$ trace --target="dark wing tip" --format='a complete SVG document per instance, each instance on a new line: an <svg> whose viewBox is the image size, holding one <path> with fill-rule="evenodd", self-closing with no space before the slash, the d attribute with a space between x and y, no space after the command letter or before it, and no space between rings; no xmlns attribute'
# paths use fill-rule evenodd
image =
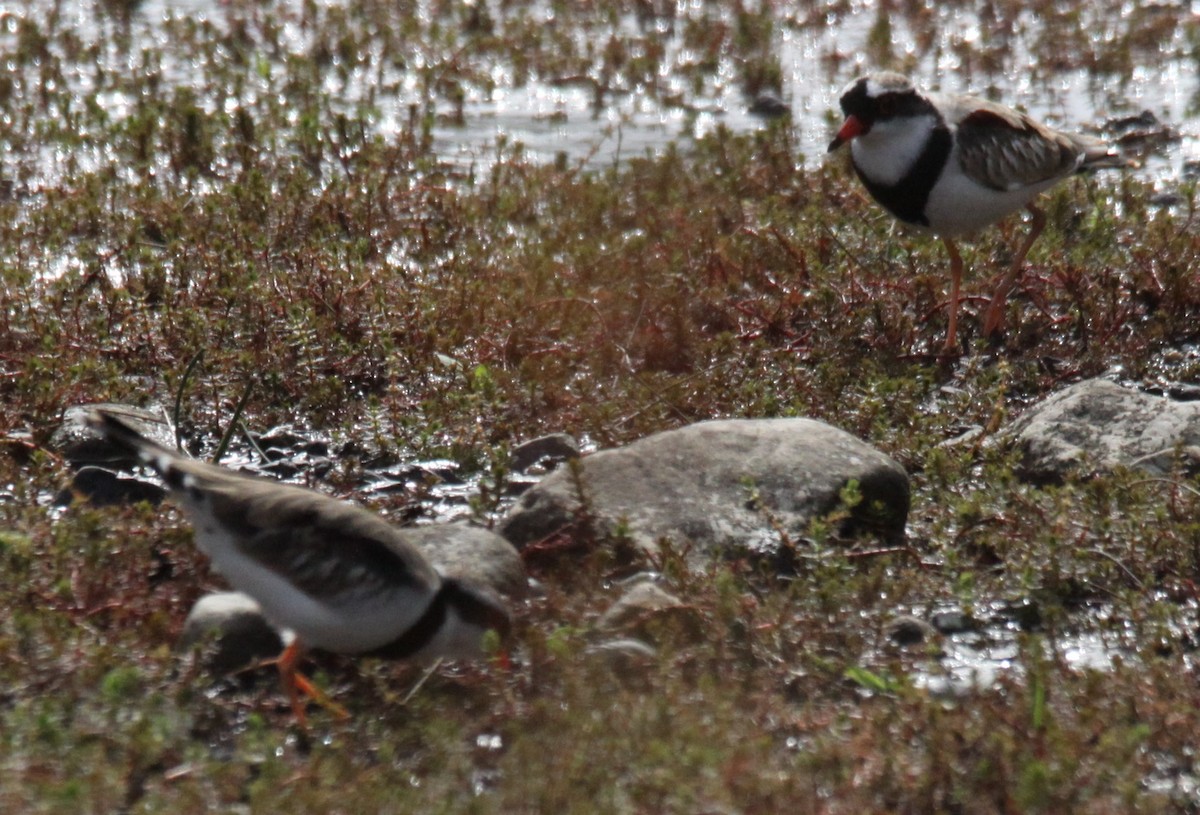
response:
<svg viewBox="0 0 1200 815"><path fill-rule="evenodd" d="M90 410L85 420L88 427L97 432L107 440L133 452L140 450L145 444L154 444L126 422L110 412L99 408Z"/></svg>
<svg viewBox="0 0 1200 815"><path fill-rule="evenodd" d="M146 437L126 421L113 413L99 408L93 408L86 416L84 421L89 428L96 432L109 443L157 469L161 472L169 461L176 455L155 441Z"/></svg>
<svg viewBox="0 0 1200 815"><path fill-rule="evenodd" d="M1087 172L1100 169L1137 169L1141 168L1141 163L1135 159L1127 156L1105 144L1086 145L1079 168L1079 172Z"/></svg>

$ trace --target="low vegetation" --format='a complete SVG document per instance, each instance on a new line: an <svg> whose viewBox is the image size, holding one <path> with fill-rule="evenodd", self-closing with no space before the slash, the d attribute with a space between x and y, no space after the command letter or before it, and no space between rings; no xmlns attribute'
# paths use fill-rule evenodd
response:
<svg viewBox="0 0 1200 815"><path fill-rule="evenodd" d="M509 143L469 168L440 161L432 133L503 64L521 82L588 77L601 110L612 94L646 91L670 102L654 15L634 34L620 26L655 4L553 4L559 24L493 4L276 8L231 2L220 22L175 16L155 44L133 38L137 7L108 3L0 16L0 583L0 810L27 813L154 812L1136 813L1194 812L1200 695L1195 658L1200 547L1200 480L1119 472L1043 487L1020 482L1013 452L992 442L1009 419L1068 382L1104 373L1157 387L1200 379L1200 246L1192 182L1176 182L1169 200L1136 172L1065 184L1045 198L1051 222L1010 305L1008 336L989 346L968 316L961 360L938 360L946 323L946 265L938 245L897 234L840 162L799 163L794 133L825 122L776 120L746 134L718 127L703 137L601 167L570 154L538 163ZM915 485L907 548L837 541L818 527L786 577L741 560L689 572L674 549L630 565L598 540L529 564L543 590L518 609L512 666L444 667L425 678L417 667L318 657L315 676L353 715L345 722L314 709L309 733L297 730L268 670L215 681L172 645L192 601L223 584L194 549L178 512L51 505L71 475L50 440L68 406L102 400L182 406L183 427L198 451L211 451L247 392L242 422L256 430L289 423L349 446L319 488L345 495L367 459L451 458L480 480L476 516L487 524L503 511L504 453L517 441L560 430L605 447L708 417L804 416L822 419L870 441L905 465ZM779 88L768 42L781 28L845 19L847 8L810 4L786 22L766 3L761 12L679 20L694 61L669 63L702 96L736 55L747 94ZM955 609L987 622L996 608L1014 646L994 682L955 697L931 692L939 643L899 648L887 634L895 616ZM655 643L657 657L622 665L589 648L607 637L594 624L633 570L655 570L685 608L644 618L631 633ZM1115 56L1065 48L1102 76L1132 69L1173 11L1120 16L1110 8ZM968 315L978 312L1014 240L1015 224L989 231L973 246ZM1066 652L1080 636L1103 642L1107 665L1087 667ZM396 515L421 496L391 495L373 505ZM1053 31L1080 31L1056 12ZM396 116L394 97L416 98Z"/></svg>

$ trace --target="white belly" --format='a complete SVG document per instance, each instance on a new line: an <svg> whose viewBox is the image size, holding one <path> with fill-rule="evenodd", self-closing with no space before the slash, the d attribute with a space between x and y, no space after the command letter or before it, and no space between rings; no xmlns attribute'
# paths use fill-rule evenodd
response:
<svg viewBox="0 0 1200 815"><path fill-rule="evenodd" d="M978 184L964 175L944 172L929 195L929 202L925 204L925 216L929 218L929 231L938 235L945 235L949 238L974 232L1013 214L1054 184L1058 179L1047 181L1040 185L1007 191L993 190Z"/></svg>
<svg viewBox="0 0 1200 815"><path fill-rule="evenodd" d="M207 527L196 514L196 543L212 560L214 566L236 589L254 598L260 605L266 618L277 628L290 629L305 646L341 653L358 653L373 650L397 639L419 618L433 593L419 593L407 587L367 596L338 598L340 604L324 602L301 591L280 575L241 553L231 536L218 529Z"/></svg>
<svg viewBox="0 0 1200 815"><path fill-rule="evenodd" d="M988 188L974 181L957 169L957 153L953 152L945 169L932 189L926 207L926 215L929 221L928 231L941 236L956 237L975 232L1020 210L1042 193L1062 179L1056 178L1035 185L1004 191Z"/></svg>

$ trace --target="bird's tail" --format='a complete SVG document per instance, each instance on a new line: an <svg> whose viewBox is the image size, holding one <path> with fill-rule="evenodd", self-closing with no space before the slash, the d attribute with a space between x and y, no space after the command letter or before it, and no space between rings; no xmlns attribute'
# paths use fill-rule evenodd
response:
<svg viewBox="0 0 1200 815"><path fill-rule="evenodd" d="M1140 165L1135 160L1129 159L1113 148L1111 144L1100 139L1078 135L1074 137L1077 145L1084 150L1083 157L1076 172L1089 172L1095 170L1108 168L1127 169L1136 168Z"/></svg>
<svg viewBox="0 0 1200 815"><path fill-rule="evenodd" d="M154 469L165 478L180 456L160 444L144 436L123 420L109 412L95 408L88 414L86 422L89 427L97 432L110 443L135 456L138 460Z"/></svg>

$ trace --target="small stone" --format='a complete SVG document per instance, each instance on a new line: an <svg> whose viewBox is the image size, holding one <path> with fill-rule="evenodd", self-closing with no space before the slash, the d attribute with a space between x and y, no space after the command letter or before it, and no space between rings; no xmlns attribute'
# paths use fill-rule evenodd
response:
<svg viewBox="0 0 1200 815"><path fill-rule="evenodd" d="M138 479L121 477L101 467L85 466L75 473L70 487L62 490L56 497L55 503L59 505L68 505L77 496L96 506L132 505L144 501L156 506L161 503L166 494L165 489L159 485Z"/></svg>
<svg viewBox="0 0 1200 815"><path fill-rule="evenodd" d="M584 654L600 663L610 671L614 679L630 690L641 692L652 692L650 680L651 671L658 658L657 649L643 640L630 637L623 637L604 641L594 644L585 649Z"/></svg>
<svg viewBox="0 0 1200 815"><path fill-rule="evenodd" d="M565 433L555 433L536 438L517 445L511 452L511 465L513 470L523 472L538 464L557 464L580 456L579 444L573 437Z"/></svg>
<svg viewBox="0 0 1200 815"><path fill-rule="evenodd" d="M633 638L618 638L594 644L585 649L585 653L602 657L616 670L622 670L634 667L642 667L653 662L657 657L657 650L649 644L641 640Z"/></svg>
<svg viewBox="0 0 1200 815"><path fill-rule="evenodd" d="M598 627L609 630L618 630L637 623L648 615L671 608L679 607L683 605L678 598L651 582L645 581L635 584L604 613L598 622Z"/></svg>
<svg viewBox="0 0 1200 815"><path fill-rule="evenodd" d="M211 639L212 649L205 654L205 665L214 674L227 674L251 666L260 661L277 657L285 647L284 638L265 619L257 602L241 592L221 592L204 596L197 601L185 621L179 640L179 649L187 649Z"/></svg>
<svg viewBox="0 0 1200 815"><path fill-rule="evenodd" d="M939 443L937 447L945 449L975 443L983 437L986 429L980 425L972 425L964 428L958 434Z"/></svg>
<svg viewBox="0 0 1200 815"><path fill-rule="evenodd" d="M791 112L785 101L776 93L769 91L763 91L756 96L749 108L749 113L767 118L779 118L787 115Z"/></svg>
<svg viewBox="0 0 1200 815"><path fill-rule="evenodd" d="M1139 114L1112 118L1104 122L1104 129L1111 132L1116 132L1140 129L1151 128L1160 125L1160 121L1152 110L1146 109Z"/></svg>
<svg viewBox="0 0 1200 815"><path fill-rule="evenodd" d="M1017 623L1023 631L1033 631L1039 629L1042 624L1042 617L1040 606L1035 601L1027 600L1017 600L1005 603L1001 609L1001 614Z"/></svg>
<svg viewBox="0 0 1200 815"><path fill-rule="evenodd" d="M1179 401L1200 401L1200 384L1183 382L1172 382L1167 385L1165 389L1165 395L1174 400Z"/></svg>
<svg viewBox="0 0 1200 815"><path fill-rule="evenodd" d="M257 446L267 454L267 458L272 460L304 453L317 456L329 456L329 444L325 439L317 438L310 432L300 431L288 425L282 425L253 436Z"/></svg>
<svg viewBox="0 0 1200 815"><path fill-rule="evenodd" d="M1150 196L1147 202L1151 206L1164 208L1177 206L1182 204L1186 201L1183 196L1176 192L1159 192Z"/></svg>
<svg viewBox="0 0 1200 815"><path fill-rule="evenodd" d="M932 615L931 621L934 628L943 634L952 634L975 630L977 626L976 621L968 614L959 610L946 610L937 612Z"/></svg>
<svg viewBox="0 0 1200 815"><path fill-rule="evenodd" d="M1015 422L1004 433L1022 452L1021 474L1026 480L1042 483L1061 481L1074 471L1083 475L1122 467L1140 469L1154 476L1167 475L1178 468L1190 469L1190 457L1178 451L1200 446L1200 403L1157 396L1122 386L1104 379L1092 379L1073 384L1044 400Z"/></svg>
<svg viewBox="0 0 1200 815"><path fill-rule="evenodd" d="M907 646L920 644L935 636L937 632L935 628L926 621L911 615L898 615L889 621L887 628L888 639L895 644L901 646Z"/></svg>

